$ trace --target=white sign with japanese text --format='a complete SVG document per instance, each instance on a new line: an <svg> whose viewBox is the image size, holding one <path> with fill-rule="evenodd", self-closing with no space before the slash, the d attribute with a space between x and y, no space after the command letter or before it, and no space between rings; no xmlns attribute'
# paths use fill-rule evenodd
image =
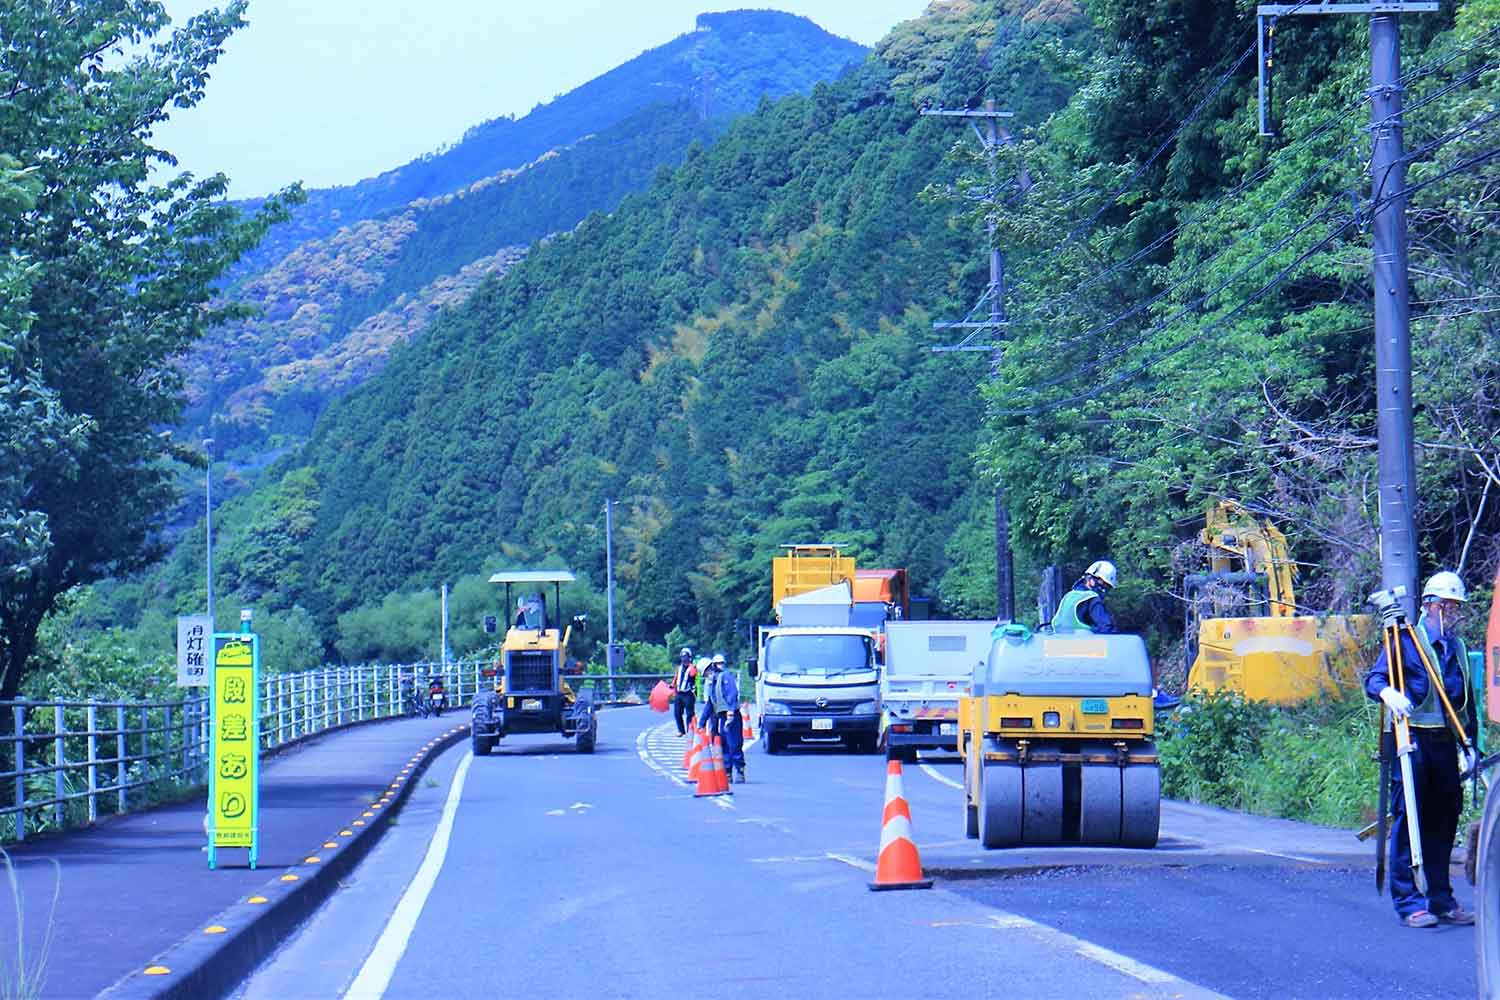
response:
<svg viewBox="0 0 1500 1000"><path fill-rule="evenodd" d="M210 652L212 629L212 620L206 615L178 616L177 623L177 686L200 687L209 685L208 659Z"/></svg>

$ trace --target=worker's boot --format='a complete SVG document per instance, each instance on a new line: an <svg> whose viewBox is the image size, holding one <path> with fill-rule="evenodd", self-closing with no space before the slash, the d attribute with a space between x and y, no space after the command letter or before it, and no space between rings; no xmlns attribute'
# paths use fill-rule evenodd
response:
<svg viewBox="0 0 1500 1000"><path fill-rule="evenodd" d="M744 767L738 767L736 770L736 779L740 784L746 783L746 776Z"/></svg>

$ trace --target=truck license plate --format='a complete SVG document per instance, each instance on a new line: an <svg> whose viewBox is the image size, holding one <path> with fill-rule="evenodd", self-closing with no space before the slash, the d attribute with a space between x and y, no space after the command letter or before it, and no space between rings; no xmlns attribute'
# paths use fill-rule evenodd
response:
<svg viewBox="0 0 1500 1000"><path fill-rule="evenodd" d="M522 700L521 707L522 711L542 711L542 703L541 699L531 698Z"/></svg>
<svg viewBox="0 0 1500 1000"><path fill-rule="evenodd" d="M811 727L814 731L831 731L833 728L833 720L830 718L816 718L812 720Z"/></svg>
<svg viewBox="0 0 1500 1000"><path fill-rule="evenodd" d="M957 723L941 723L939 727L939 735L948 736L957 734Z"/></svg>
<svg viewBox="0 0 1500 1000"><path fill-rule="evenodd" d="M1108 713L1109 707L1107 699L1091 698L1081 700L1080 707L1082 712L1089 714L1103 714Z"/></svg>

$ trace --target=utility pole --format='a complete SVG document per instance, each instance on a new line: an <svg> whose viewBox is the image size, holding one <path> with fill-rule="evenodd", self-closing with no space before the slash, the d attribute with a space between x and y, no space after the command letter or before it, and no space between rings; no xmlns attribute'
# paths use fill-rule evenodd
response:
<svg viewBox="0 0 1500 1000"><path fill-rule="evenodd" d="M440 661L445 668L448 661L448 622L449 618L448 611L448 588L445 581L440 587L441 603L441 642Z"/></svg>
<svg viewBox="0 0 1500 1000"><path fill-rule="evenodd" d="M606 497L605 504L606 551L607 601L607 661L612 674L614 666L612 660L614 656L615 638L614 609L614 584L612 562L612 507L615 501Z"/></svg>
<svg viewBox="0 0 1500 1000"><path fill-rule="evenodd" d="M1415 2L1352 3L1339 0L1323 0L1317 3L1259 5L1257 13L1263 40L1274 29L1277 16L1348 13L1369 15L1370 27L1371 74L1371 205L1373 310L1375 323L1379 517L1382 588L1404 587L1408 596L1401 602L1408 616L1415 621L1418 567L1415 522L1416 503L1409 300L1408 243L1406 220L1406 166L1404 158L1399 33L1399 14L1437 11L1439 4L1430 0ZM1270 71L1269 59L1261 60L1262 80ZM1266 133L1267 112L1262 108L1262 133Z"/></svg>
<svg viewBox="0 0 1500 1000"><path fill-rule="evenodd" d="M987 219L987 242L989 253L989 282L985 291L963 320L934 322L934 330L954 329L968 331L957 344L931 348L935 352L990 351L992 374L998 374L1002 356L1000 333L1007 324L1004 308L1004 258L997 245L994 209L999 200L996 158L1001 139L999 119L1013 117L1013 112L996 110L994 100L985 100L983 110L923 108L920 115L968 120L984 146L991 185L985 202L992 207ZM997 483L995 495L996 535L996 614L999 621L1015 621L1015 604L1012 554L1009 537L1009 521L1001 487ZM977 120L985 121L985 132L979 130Z"/></svg>
<svg viewBox="0 0 1500 1000"><path fill-rule="evenodd" d="M212 448L214 441L211 437L202 440L208 462L205 475L205 522L206 544L206 594L207 614L212 624L214 620L213 561L212 510L211 494L212 472ZM216 625L210 624L211 631L216 630Z"/></svg>

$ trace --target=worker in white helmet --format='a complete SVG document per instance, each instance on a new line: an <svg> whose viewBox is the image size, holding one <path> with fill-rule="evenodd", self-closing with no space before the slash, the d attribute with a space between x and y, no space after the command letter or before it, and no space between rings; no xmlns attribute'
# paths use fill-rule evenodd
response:
<svg viewBox="0 0 1500 1000"><path fill-rule="evenodd" d="M1395 686L1384 649L1365 676L1366 695L1385 704L1388 717L1408 719L1413 747L1411 764L1427 887L1425 898L1415 886L1401 768L1392 768L1391 791L1393 822L1389 861L1391 893L1397 916L1406 927L1432 927L1442 924L1474 924L1474 916L1456 901L1448 871L1463 803L1462 779L1474 765L1449 728L1441 702L1430 682L1419 653L1424 653L1441 677L1443 689L1467 732L1471 746L1477 730L1477 715L1470 691L1467 650L1456 629L1468 595L1461 579L1451 571L1434 573L1422 591L1422 620L1409 632L1401 632L1402 691ZM1392 740L1390 718L1381 739Z"/></svg>
<svg viewBox="0 0 1500 1000"><path fill-rule="evenodd" d="M1059 630L1082 630L1108 634L1116 631L1113 619L1102 598L1116 585L1117 575L1114 564L1106 560L1099 560L1092 563L1069 592L1064 595L1053 618L1053 627Z"/></svg>

